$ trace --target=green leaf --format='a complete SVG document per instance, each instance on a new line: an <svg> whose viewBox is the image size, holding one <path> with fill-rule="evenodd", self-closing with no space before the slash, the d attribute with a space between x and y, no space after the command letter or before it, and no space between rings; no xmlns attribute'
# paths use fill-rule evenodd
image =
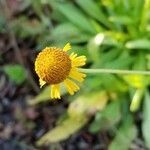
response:
<svg viewBox="0 0 150 150"><path fill-rule="evenodd" d="M87 123L88 119L85 118L87 117L82 118L82 116L78 116L78 119L76 120L73 118L68 118L61 122L61 124L60 124L50 131L48 132L41 138L37 141L37 145L44 145L46 144L58 142L64 140L68 138L74 133L78 131L81 127Z"/></svg>
<svg viewBox="0 0 150 150"><path fill-rule="evenodd" d="M111 27L110 25L110 21L109 23L107 18L108 17L106 17L104 12L102 12L100 6L99 8L99 4L98 6L93 0L77 0L76 3L88 14L92 17L96 19L102 23L103 24L107 26L107 27Z"/></svg>
<svg viewBox="0 0 150 150"><path fill-rule="evenodd" d="M149 71L150 69L150 54L149 54L145 57L147 57L147 67Z"/></svg>
<svg viewBox="0 0 150 150"><path fill-rule="evenodd" d="M147 26L149 23L149 16L150 4L150 0L145 0L144 3L143 9L142 12L141 20L140 29L144 31Z"/></svg>
<svg viewBox="0 0 150 150"><path fill-rule="evenodd" d="M117 132L117 133L111 144L109 146L108 150L128 150L132 142L136 137L137 135L137 131L136 127L133 123L133 120L131 116L128 116L124 121L122 125Z"/></svg>
<svg viewBox="0 0 150 150"><path fill-rule="evenodd" d="M80 96L72 102L69 106L68 111L68 115L69 117L63 121L57 126L53 129L44 135L37 143L39 145L40 145L57 142L67 139L69 136L76 132L82 127L86 124L91 117L91 115L95 114L97 110L98 111L104 109L105 106L108 100L108 97L105 91L100 91L102 92L93 92L92 94L88 94Z"/></svg>
<svg viewBox="0 0 150 150"><path fill-rule="evenodd" d="M132 87L137 88L143 88L147 86L148 84L149 86L150 80L149 76L140 75L136 74L132 74L134 75L123 75L123 79Z"/></svg>
<svg viewBox="0 0 150 150"><path fill-rule="evenodd" d="M98 79L101 77L97 76L88 75L88 76L85 81L84 84L84 89L87 93L91 91L103 89L101 87L103 81Z"/></svg>
<svg viewBox="0 0 150 150"><path fill-rule="evenodd" d="M106 109L103 110L101 116L102 114L102 116L106 121L107 123L108 121L108 126L112 126L117 123L118 123L121 118L121 110L120 99L116 100L115 100L110 103L106 108Z"/></svg>
<svg viewBox="0 0 150 150"><path fill-rule="evenodd" d="M100 57L99 52L99 48L100 46L103 42L104 38L104 34L100 33L95 36L90 40L89 41L87 47L88 51L90 55L90 58L94 61L92 62L96 62L94 63L98 62Z"/></svg>
<svg viewBox="0 0 150 150"><path fill-rule="evenodd" d="M57 2L56 7L62 14L66 16L67 19L68 17L68 20L80 28L84 31L86 31L90 33L95 34L95 31L93 27L92 26L92 25L87 17L83 14L81 10L74 6L73 4L69 3L58 3Z"/></svg>
<svg viewBox="0 0 150 150"><path fill-rule="evenodd" d="M51 86L48 86L46 87L36 96L32 99L28 100L28 105L36 105L40 103L52 101L54 100L50 98L51 88ZM62 93L62 95L66 93L65 89L62 89L61 95Z"/></svg>
<svg viewBox="0 0 150 150"><path fill-rule="evenodd" d="M148 91L147 90L145 97L143 107L143 115L142 130L143 136L146 144L149 149L150 147L150 133L149 135L150 131L150 95Z"/></svg>
<svg viewBox="0 0 150 150"><path fill-rule="evenodd" d="M119 122L121 118L121 109L120 100L114 100L116 101L112 101L109 105L107 105L105 109L99 112L98 111L95 117L95 119L90 126L89 130L94 133L95 133L102 129L106 129L111 128Z"/></svg>
<svg viewBox="0 0 150 150"><path fill-rule="evenodd" d="M133 69L138 70L148 70L147 67L146 62L147 64L147 60L144 58L146 57L144 53L144 52L141 51L137 56L135 59L136 59L135 62L137 63L134 63Z"/></svg>
<svg viewBox="0 0 150 150"><path fill-rule="evenodd" d="M122 52L118 57L114 59L110 62L105 61L106 63L105 64L101 64L104 69L104 67L107 68L122 69L126 69L129 68L130 65L134 62L134 58L130 56L127 52ZM129 61L126 61L127 60Z"/></svg>
<svg viewBox="0 0 150 150"><path fill-rule="evenodd" d="M83 95L78 97L69 105L68 112L69 115L74 118L78 118L78 116L86 115L86 116L95 114L98 111L104 109L107 103L108 99L107 93L104 91L97 91L99 92L95 92L88 94Z"/></svg>
<svg viewBox="0 0 150 150"><path fill-rule="evenodd" d="M150 50L150 40L146 39L139 39L137 40L129 41L125 44L126 48L131 49L139 49L142 50L140 49Z"/></svg>
<svg viewBox="0 0 150 150"><path fill-rule="evenodd" d="M81 30L71 23L63 23L54 28L51 34L51 37L49 37L53 39L52 40L56 42L61 42L59 41L63 42L63 41L67 43L68 41L72 43L79 43L88 41L90 37L91 36L86 33L83 33Z"/></svg>
<svg viewBox="0 0 150 150"><path fill-rule="evenodd" d="M35 105L43 102L50 101L50 90L51 88L52 87L48 86L44 88L37 96L30 100L28 100L28 104L31 105Z"/></svg>
<svg viewBox="0 0 150 150"><path fill-rule="evenodd" d="M134 23L133 22L132 18L131 18L128 16L111 16L113 17L109 17L109 19L111 22L115 22L121 24L125 24L126 25Z"/></svg>
<svg viewBox="0 0 150 150"><path fill-rule="evenodd" d="M24 68L22 67L24 66L18 65L5 65L3 68L5 73L7 74L10 80L17 84L21 84L25 81L26 77L26 72Z"/></svg>
<svg viewBox="0 0 150 150"><path fill-rule="evenodd" d="M141 102L143 97L144 91L144 89L137 89L134 94L130 105L130 111L134 112L137 111L140 107Z"/></svg>
<svg viewBox="0 0 150 150"><path fill-rule="evenodd" d="M120 78L114 75L110 74L104 74L100 75L101 79L103 82L103 86L107 89L113 91L119 91L123 92L124 90L124 92L128 90L126 89L128 89L126 83L121 80L120 79Z"/></svg>
<svg viewBox="0 0 150 150"><path fill-rule="evenodd" d="M113 47L110 51L103 53L102 57L101 55L101 60L100 60L102 65L104 65L108 63L110 64L112 60L113 63L116 58L117 60L118 55L119 57L120 51L121 50L114 48Z"/></svg>
<svg viewBox="0 0 150 150"><path fill-rule="evenodd" d="M31 36L35 36L35 35L43 33L43 32L45 28L44 24L37 20L38 19L27 20L29 19L25 17L27 16L22 16L18 18L13 20L11 23L11 26L15 33L22 38L30 37Z"/></svg>

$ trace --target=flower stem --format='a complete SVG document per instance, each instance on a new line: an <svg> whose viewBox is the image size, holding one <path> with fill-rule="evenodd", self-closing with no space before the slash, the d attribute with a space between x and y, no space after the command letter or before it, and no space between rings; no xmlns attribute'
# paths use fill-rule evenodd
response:
<svg viewBox="0 0 150 150"><path fill-rule="evenodd" d="M126 70L112 69L80 69L80 71L84 73L95 74L107 73L114 74L135 74L146 75L150 75L150 71L146 71L134 70Z"/></svg>

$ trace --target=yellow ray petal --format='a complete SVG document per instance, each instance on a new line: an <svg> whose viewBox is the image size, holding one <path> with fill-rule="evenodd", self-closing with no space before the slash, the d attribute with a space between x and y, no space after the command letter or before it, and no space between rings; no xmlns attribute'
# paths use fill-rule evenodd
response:
<svg viewBox="0 0 150 150"><path fill-rule="evenodd" d="M71 95L72 95L77 91L79 90L79 86L75 83L72 81L68 79L67 79L63 81L65 82L64 83L67 89L70 94Z"/></svg>
<svg viewBox="0 0 150 150"><path fill-rule="evenodd" d="M73 68L70 70L69 77L70 77L80 82L81 82L85 79L83 78L87 76L83 73L81 73L76 69L78 68Z"/></svg>
<svg viewBox="0 0 150 150"><path fill-rule="evenodd" d="M71 49L71 47L70 43L68 43L64 46L63 51L67 51Z"/></svg>
<svg viewBox="0 0 150 150"><path fill-rule="evenodd" d="M69 57L70 57L71 61L72 60L76 57L77 57L77 53L76 55L73 51L73 53L71 53Z"/></svg>
<svg viewBox="0 0 150 150"><path fill-rule="evenodd" d="M85 65L86 57L84 56L80 56L78 57L73 60L72 61L72 65L75 67L77 67Z"/></svg>
<svg viewBox="0 0 150 150"><path fill-rule="evenodd" d="M40 88L41 88L47 83L45 81L40 78L39 80Z"/></svg>
<svg viewBox="0 0 150 150"><path fill-rule="evenodd" d="M70 56L70 58L72 62L72 67L77 67L85 65L86 59L86 57L85 56L81 56L77 57L77 54L72 53Z"/></svg>
<svg viewBox="0 0 150 150"><path fill-rule="evenodd" d="M53 84L51 87L51 98L60 99L60 84Z"/></svg>
<svg viewBox="0 0 150 150"><path fill-rule="evenodd" d="M51 97L53 100L54 96L54 89L52 84L51 89Z"/></svg>

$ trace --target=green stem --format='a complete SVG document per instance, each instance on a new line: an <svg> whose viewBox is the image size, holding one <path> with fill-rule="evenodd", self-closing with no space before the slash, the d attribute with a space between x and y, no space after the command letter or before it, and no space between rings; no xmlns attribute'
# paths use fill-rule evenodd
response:
<svg viewBox="0 0 150 150"><path fill-rule="evenodd" d="M80 69L80 71L84 73L94 74L98 74L101 73L99 74L103 73L118 74L135 74L146 75L150 75L150 71L146 71L134 70L126 70L112 69Z"/></svg>

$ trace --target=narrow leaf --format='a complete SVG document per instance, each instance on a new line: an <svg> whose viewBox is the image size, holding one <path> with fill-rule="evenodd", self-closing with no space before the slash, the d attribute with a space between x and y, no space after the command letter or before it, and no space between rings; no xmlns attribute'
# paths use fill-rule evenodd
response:
<svg viewBox="0 0 150 150"><path fill-rule="evenodd" d="M120 121L121 117L121 109L120 100L116 100L112 102L105 107L105 109L96 113L95 119L92 123L90 127L90 131L94 133L95 133L102 129L108 129L113 128L113 126L117 124Z"/></svg>
<svg viewBox="0 0 150 150"><path fill-rule="evenodd" d="M131 116L127 116L129 117L124 121L122 125L117 132L117 134L113 141L112 142L109 146L108 150L128 150L133 140L136 138L137 134L137 130L134 124L133 123L133 118L132 120Z"/></svg>
<svg viewBox="0 0 150 150"><path fill-rule="evenodd" d="M108 27L110 27L110 23L105 15L105 13L101 11L101 7L100 9L99 5L95 4L97 3L92 0L77 0L76 3L85 11L91 16L99 21L103 24L107 26Z"/></svg>
<svg viewBox="0 0 150 150"><path fill-rule="evenodd" d="M48 86L44 88L37 96L32 99L28 100L28 105L34 105L45 102L53 101L54 100L50 98L51 88L51 86ZM61 95L62 95L66 93L66 90L62 88L61 92L62 90Z"/></svg>
<svg viewBox="0 0 150 150"><path fill-rule="evenodd" d="M81 96L80 96L71 103L68 110L68 114L72 117L76 117L75 118L84 114L88 115L92 115L96 113L97 111L102 110L104 109L107 103L108 99L108 97L105 91L100 91L102 92L95 92Z"/></svg>
<svg viewBox="0 0 150 150"><path fill-rule="evenodd" d="M150 40L146 39L137 39L139 40L128 41L125 45L127 48L132 49L139 49L142 50L140 49L150 50Z"/></svg>
<svg viewBox="0 0 150 150"><path fill-rule="evenodd" d="M142 130L144 139L146 144L149 149L150 147L150 95L148 91L147 92L145 96L143 108L143 115Z"/></svg>
<svg viewBox="0 0 150 150"><path fill-rule="evenodd" d="M57 8L64 16L65 14L66 18L68 18L69 21L81 28L81 29L90 33L95 33L95 31L93 27L92 26L92 25L85 15L79 10L81 9L79 9L72 4L70 3L65 3L61 4L59 3L57 4Z"/></svg>
<svg viewBox="0 0 150 150"><path fill-rule="evenodd" d="M85 118L87 117L81 118L83 117L79 118L76 120L73 118L69 118L65 120L59 125L57 126L53 129L45 134L37 143L38 146L39 144L39 146L44 144L44 145L46 144L58 142L66 139L72 134L78 131L83 125L87 123L88 119Z"/></svg>

